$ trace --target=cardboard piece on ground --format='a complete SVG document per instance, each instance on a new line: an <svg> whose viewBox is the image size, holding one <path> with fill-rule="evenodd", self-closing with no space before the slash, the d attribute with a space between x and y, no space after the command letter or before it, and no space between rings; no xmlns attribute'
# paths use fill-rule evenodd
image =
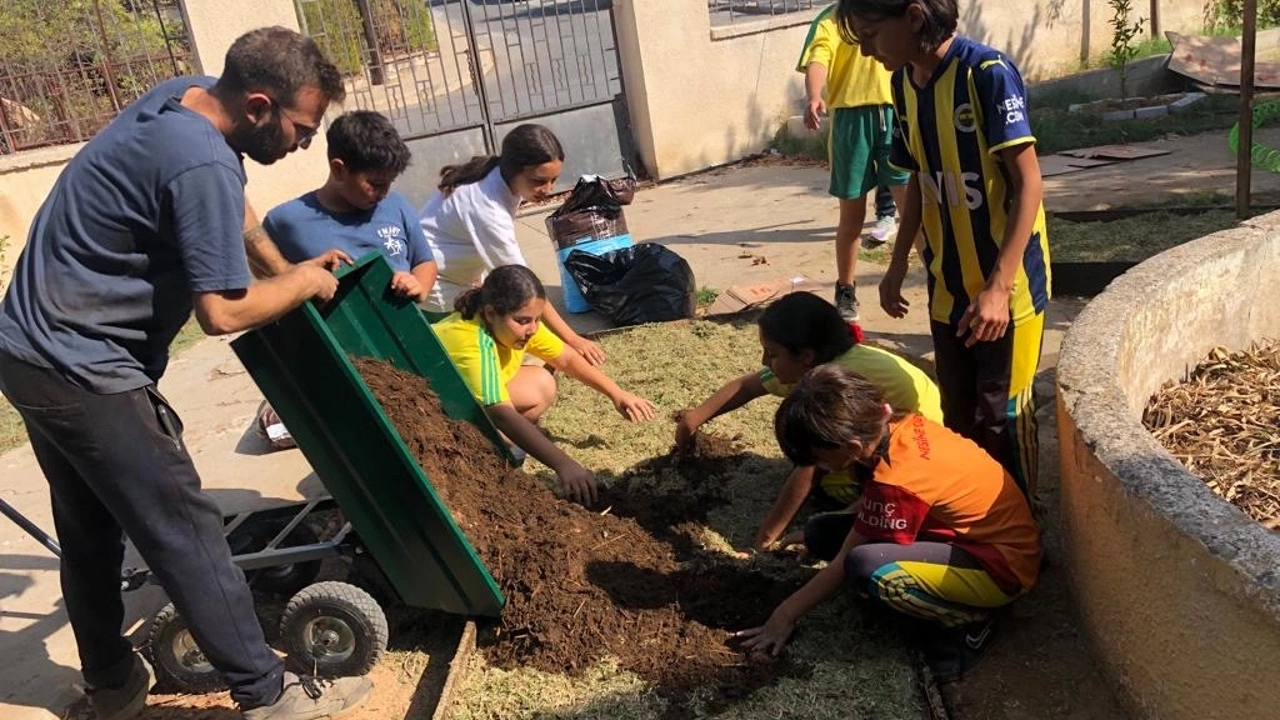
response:
<svg viewBox="0 0 1280 720"><path fill-rule="evenodd" d="M1104 164L1108 161L1135 160L1171 154L1171 150L1131 145L1107 145L1064 151L1059 154L1082 160L1096 161L1100 164ZM1077 164L1073 160L1071 164Z"/></svg>
<svg viewBox="0 0 1280 720"><path fill-rule="evenodd" d="M1232 88L1238 87L1240 83L1242 55L1242 45L1239 37L1220 37L1186 36L1171 31L1166 33L1172 47L1167 69L1205 85ZM1255 89L1280 89L1280 63L1270 62L1257 62L1255 66Z"/></svg>
<svg viewBox="0 0 1280 720"><path fill-rule="evenodd" d="M812 292L821 290L829 286L815 281L802 274L795 275L758 283L732 286L720 294L707 309L704 316L712 316L734 314L750 308L765 304L780 297L796 292Z"/></svg>
<svg viewBox="0 0 1280 720"><path fill-rule="evenodd" d="M1065 157L1061 155L1050 155L1039 158L1040 169L1042 177L1049 177L1076 172L1084 168L1082 168L1069 162L1070 158Z"/></svg>

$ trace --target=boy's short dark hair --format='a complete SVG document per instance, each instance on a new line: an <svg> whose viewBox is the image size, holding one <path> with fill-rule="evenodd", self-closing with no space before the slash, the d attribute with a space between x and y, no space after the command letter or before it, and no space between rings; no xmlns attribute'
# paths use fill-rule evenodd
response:
<svg viewBox="0 0 1280 720"><path fill-rule="evenodd" d="M329 159L341 159L349 172L390 172L398 176L410 165L411 153L388 118L380 113L372 111L353 111L342 115L332 122L326 133Z"/></svg>
<svg viewBox="0 0 1280 720"><path fill-rule="evenodd" d="M839 0L836 15L837 26L844 40L857 45L856 34L851 23L855 17L874 22L904 16L912 4L920 7L924 17L924 23L917 37L922 51L930 52L936 49L957 31L959 14L957 0Z"/></svg>
<svg viewBox="0 0 1280 720"><path fill-rule="evenodd" d="M859 374L835 364L819 365L805 374L782 402L775 414L775 435L781 449L789 461L801 466L815 466L817 451L837 449L856 439L865 445L877 441L886 421L884 392Z"/></svg>

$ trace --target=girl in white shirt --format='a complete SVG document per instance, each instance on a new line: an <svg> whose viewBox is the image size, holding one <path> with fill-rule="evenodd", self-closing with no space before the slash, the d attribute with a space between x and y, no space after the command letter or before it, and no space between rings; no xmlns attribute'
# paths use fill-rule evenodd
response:
<svg viewBox="0 0 1280 720"><path fill-rule="evenodd" d="M551 194L562 169L564 150L555 135L544 126L524 123L504 137L500 156L474 157L466 163L443 168L438 191L427 202L420 213L420 223L438 267L437 281L424 304L427 311L439 317L451 311L457 296L482 282L489 271L505 264L527 265L515 238L515 214L522 202L545 199ZM578 335L560 316L553 306L547 304L542 320L552 331L595 366L604 362L604 353L597 344Z"/></svg>

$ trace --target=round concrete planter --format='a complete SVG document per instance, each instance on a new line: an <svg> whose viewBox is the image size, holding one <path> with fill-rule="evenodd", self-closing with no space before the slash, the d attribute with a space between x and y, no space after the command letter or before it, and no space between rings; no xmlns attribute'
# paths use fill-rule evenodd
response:
<svg viewBox="0 0 1280 720"><path fill-rule="evenodd" d="M1153 257L1117 279L1082 312L1064 339L1058 371L1058 411L1061 453L1063 522L1067 559L1083 623L1098 658L1134 717L1173 720L1280 717L1280 683L1273 678L1280 647L1280 539L1213 494L1164 450L1142 427L1141 412L1151 394L1167 380L1180 378L1217 344L1239 350L1260 339L1280 337L1280 213L1272 213L1240 227L1200 239Z"/></svg>

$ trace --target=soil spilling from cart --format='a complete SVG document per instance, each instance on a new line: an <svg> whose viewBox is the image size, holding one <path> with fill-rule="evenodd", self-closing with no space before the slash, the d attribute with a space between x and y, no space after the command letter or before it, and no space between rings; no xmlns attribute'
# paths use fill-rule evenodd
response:
<svg viewBox="0 0 1280 720"><path fill-rule="evenodd" d="M447 418L434 394L424 391L422 379L379 361L357 359L356 366L508 599L502 617L482 650L491 664L506 668L520 666L575 675L608 656L647 681L679 712L694 689L710 691L712 707L749 694L779 677L807 674L808 668L794 662L745 653L731 643L729 632L761 624L796 585L766 576L726 556L700 551L695 525L720 501L725 461L740 453L732 441L703 435L690 453L648 461L602 492L601 501L591 510L557 497L544 482L504 463L484 436L471 424ZM634 492L643 478L645 487L661 487L665 475L672 490L655 493Z"/></svg>

